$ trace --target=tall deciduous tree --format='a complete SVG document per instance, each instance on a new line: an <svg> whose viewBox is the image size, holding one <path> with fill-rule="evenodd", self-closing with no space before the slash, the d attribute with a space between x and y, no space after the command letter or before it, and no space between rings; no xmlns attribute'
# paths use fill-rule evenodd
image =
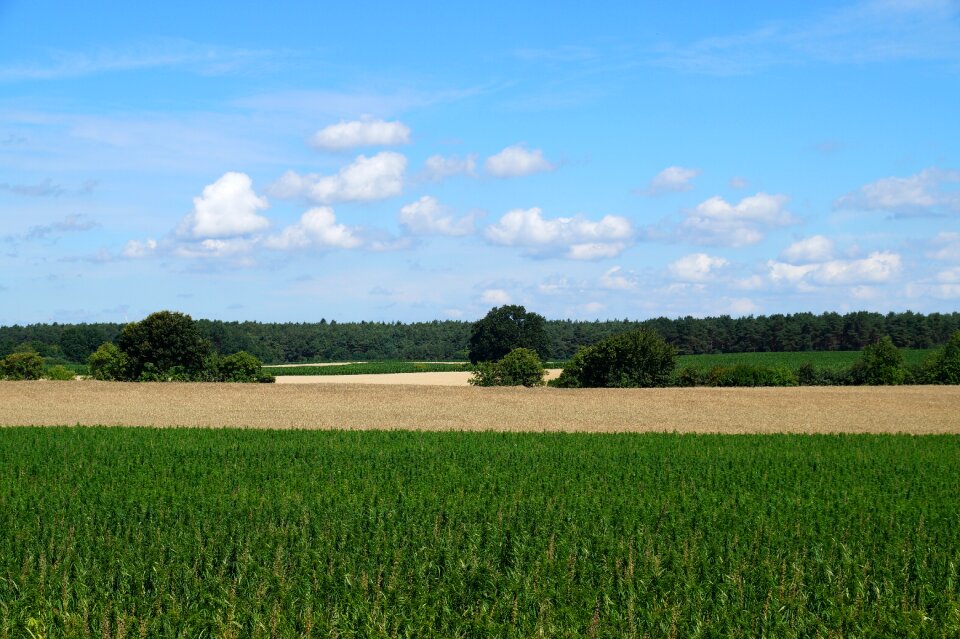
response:
<svg viewBox="0 0 960 639"><path fill-rule="evenodd" d="M206 358L211 351L211 344L202 337L193 319L188 315L178 312L160 311L150 315L142 321L128 324L121 331L116 343L127 358L127 368L130 378L136 380L145 372L162 376L174 372L187 375L195 375L203 371Z"/></svg>
<svg viewBox="0 0 960 639"><path fill-rule="evenodd" d="M518 305L506 305L491 309L483 319L479 320L472 325L469 343L469 358L472 363L499 360L516 348L526 348L535 351L543 361L549 357L550 351L545 318L538 314L526 311L525 307Z"/></svg>

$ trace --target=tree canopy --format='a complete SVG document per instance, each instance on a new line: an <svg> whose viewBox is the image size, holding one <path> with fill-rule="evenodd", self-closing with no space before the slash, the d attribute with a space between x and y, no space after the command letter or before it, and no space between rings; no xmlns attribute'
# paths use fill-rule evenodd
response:
<svg viewBox="0 0 960 639"><path fill-rule="evenodd" d="M656 332L647 330L625 332L605 339L593 345L581 349L562 373L556 385L564 387L659 387L666 386L675 365L675 350Z"/></svg>
<svg viewBox="0 0 960 639"><path fill-rule="evenodd" d="M516 348L525 348L534 351L542 360L550 357L550 348L546 328L546 321L543 316L526 310L522 305L506 305L491 309L486 316L472 325L469 343L469 360L473 363L499 360Z"/></svg>
<svg viewBox="0 0 960 639"><path fill-rule="evenodd" d="M192 318L184 313L168 311L160 311L150 315L141 321L128 324L122 329L117 340L117 345L127 358L128 378L139 379L145 373L163 376L172 373L195 375L204 369L206 359L211 352L211 343L202 336Z"/></svg>

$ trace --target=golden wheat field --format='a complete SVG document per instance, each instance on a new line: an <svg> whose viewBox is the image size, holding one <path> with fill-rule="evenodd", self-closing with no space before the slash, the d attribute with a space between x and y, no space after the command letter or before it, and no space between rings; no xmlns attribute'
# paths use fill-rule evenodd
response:
<svg viewBox="0 0 960 639"><path fill-rule="evenodd" d="M82 381L0 382L0 425L79 425L179 426L324 429L394 429L617 432L660 431L742 433L865 433L960 433L960 387L862 387L618 389L490 388L386 385L299 385L176 383L129 383Z"/></svg>

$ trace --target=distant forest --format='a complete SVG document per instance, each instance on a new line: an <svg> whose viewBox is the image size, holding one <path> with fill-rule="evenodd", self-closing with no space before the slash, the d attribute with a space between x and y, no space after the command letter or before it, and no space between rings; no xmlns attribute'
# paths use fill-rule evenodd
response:
<svg viewBox="0 0 960 639"><path fill-rule="evenodd" d="M592 344L612 334L638 328L654 328L682 354L803 351L858 350L888 334L899 348L931 348L945 343L953 332L960 329L960 313L923 315L911 312L882 314L866 312L855 312L846 314L826 313L819 315L807 313L736 318L726 317L593 321L547 320L547 329L551 342L551 359L569 359L580 346ZM471 322L441 321L410 323L353 322L283 323L234 322L198 320L198 326L221 355L246 350L268 363L291 363L315 360L466 360ZM0 357L28 345L46 357L82 363L102 342L115 340L123 324L114 323L78 324L50 324L0 327Z"/></svg>

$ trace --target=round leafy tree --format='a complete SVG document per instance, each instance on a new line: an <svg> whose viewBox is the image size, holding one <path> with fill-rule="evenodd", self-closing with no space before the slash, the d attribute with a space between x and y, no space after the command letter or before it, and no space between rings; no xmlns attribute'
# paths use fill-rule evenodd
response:
<svg viewBox="0 0 960 639"><path fill-rule="evenodd" d="M870 385L898 385L904 383L908 372L902 355L889 336L884 336L875 343L867 346L863 350L861 356L854 364L852 370L852 376L856 383Z"/></svg>
<svg viewBox="0 0 960 639"><path fill-rule="evenodd" d="M605 339L593 345L580 349L565 369L556 384L562 387L665 387L675 364L675 350L656 331L646 330L623 332Z"/></svg>
<svg viewBox="0 0 960 639"><path fill-rule="evenodd" d="M150 376L166 376L171 374L193 376L203 371L206 358L211 350L209 342L202 337L193 319L188 315L179 312L161 311L150 315L142 321L128 324L123 327L117 340L118 348L127 356L127 373L129 379L138 379L146 373Z"/></svg>
<svg viewBox="0 0 960 639"><path fill-rule="evenodd" d="M15 352L0 360L0 378L5 378L11 380L36 380L41 378L43 374L43 360L39 354L35 352Z"/></svg>
<svg viewBox="0 0 960 639"><path fill-rule="evenodd" d="M469 344L469 358L471 363L495 361L499 360L516 348L526 348L534 351L543 360L549 356L549 343L546 331L546 321L543 316L526 310L522 305L507 305L491 309L486 316L473 324Z"/></svg>

